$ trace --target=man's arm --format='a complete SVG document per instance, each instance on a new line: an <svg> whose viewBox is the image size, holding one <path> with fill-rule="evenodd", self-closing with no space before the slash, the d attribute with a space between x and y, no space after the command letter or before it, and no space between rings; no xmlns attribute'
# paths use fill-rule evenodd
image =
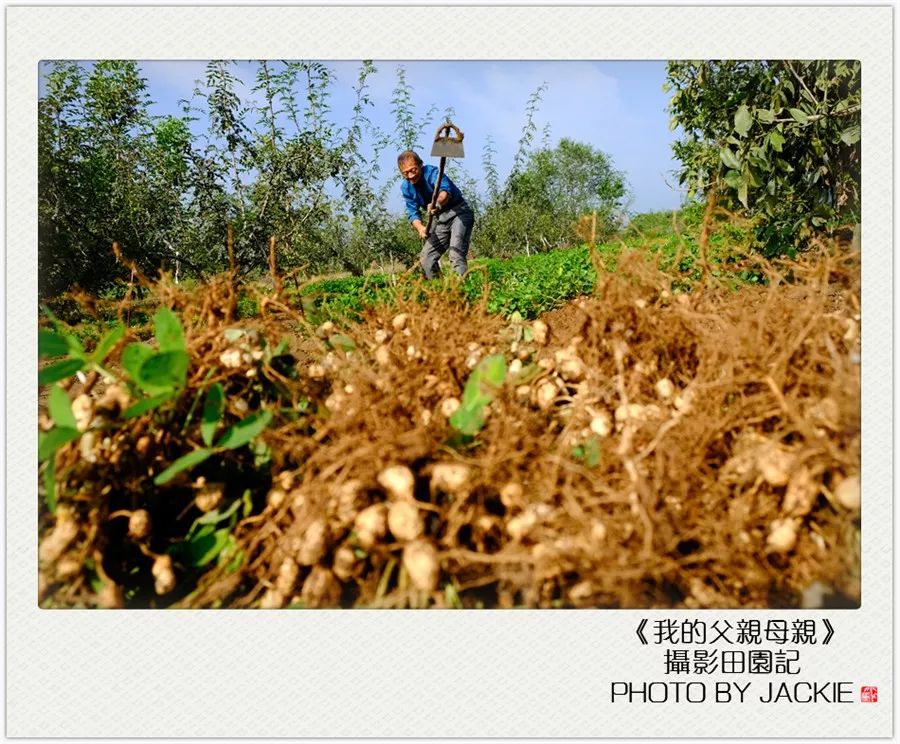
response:
<svg viewBox="0 0 900 744"><path fill-rule="evenodd" d="M450 196L448 191L441 190L438 194L436 201L436 209L432 211L436 212L435 213L440 211L444 207L448 200L449 200ZM429 211L431 214L432 210L429 204Z"/></svg>
<svg viewBox="0 0 900 744"><path fill-rule="evenodd" d="M453 186L445 172L441 177L440 184L440 189L436 201L437 208L434 212L440 211L450 198L450 193ZM430 192L433 193L439 171L437 167L430 165L426 165L423 169L423 176ZM429 202L426 206L426 210L429 214L433 213Z"/></svg>
<svg viewBox="0 0 900 744"><path fill-rule="evenodd" d="M416 202L414 194L409 192L409 191L405 185L401 185L401 193L404 199L409 222L414 224L415 221L419 220L418 208Z"/></svg>
<svg viewBox="0 0 900 744"><path fill-rule="evenodd" d="M418 233L420 238L424 240L426 237L426 230L425 226L418 217L410 223L415 231Z"/></svg>

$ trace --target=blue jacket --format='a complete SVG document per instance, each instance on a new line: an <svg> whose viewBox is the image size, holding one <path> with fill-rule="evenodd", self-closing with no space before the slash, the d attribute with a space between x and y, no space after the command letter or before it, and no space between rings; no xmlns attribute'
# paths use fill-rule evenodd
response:
<svg viewBox="0 0 900 744"><path fill-rule="evenodd" d="M418 184L414 185L405 179L401 182L401 192L404 198L410 223L420 218L419 209L425 209L431 201L438 172L438 167L426 164L422 168L422 177ZM442 177L440 190L447 191L450 196L444 208L452 207L463 199L460 191L444 172Z"/></svg>

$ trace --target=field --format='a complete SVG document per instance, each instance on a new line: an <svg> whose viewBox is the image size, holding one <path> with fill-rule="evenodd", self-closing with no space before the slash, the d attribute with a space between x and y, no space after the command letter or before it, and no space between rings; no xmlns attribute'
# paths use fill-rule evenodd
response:
<svg viewBox="0 0 900 744"><path fill-rule="evenodd" d="M191 287L145 279L142 299L70 298L41 320L40 602L42 607L485 608L540 607L809 607L859 604L860 496L859 254L846 246L821 246L779 264L741 257L740 232L723 225L700 252L696 222L660 216L639 220L615 243L501 260L476 261L465 280L421 281L409 275L237 284L229 273Z"/></svg>

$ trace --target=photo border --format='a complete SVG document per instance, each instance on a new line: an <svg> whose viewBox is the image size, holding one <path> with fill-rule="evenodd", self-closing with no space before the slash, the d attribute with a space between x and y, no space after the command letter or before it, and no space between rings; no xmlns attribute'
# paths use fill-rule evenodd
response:
<svg viewBox="0 0 900 744"><path fill-rule="evenodd" d="M885 308L893 306L893 113L893 6L373 6L20 6L7 8L6 171L6 443L7 484L6 577L6 732L8 736L123 737L536 737L730 736L751 732L754 737L890 736L893 730L892 613L893 606L892 413L893 332ZM608 686L612 679L664 679L660 648L642 648L634 636L638 621L672 616L662 610L376 611L42 611L37 604L37 386L35 376L21 373L37 366L37 320L37 68L41 59L145 59L272 58L405 60L426 59L674 59L678 58L854 58L862 61L862 232L866 246L862 267L862 485L862 606L859 610L791 612L791 617L831 619L836 631L831 645L810 648L806 661L810 678L878 685L882 698L877 705L824 706L613 705ZM678 615L714 619L786 617L782 611L705 611ZM400 33L415 22L417 33Z"/></svg>

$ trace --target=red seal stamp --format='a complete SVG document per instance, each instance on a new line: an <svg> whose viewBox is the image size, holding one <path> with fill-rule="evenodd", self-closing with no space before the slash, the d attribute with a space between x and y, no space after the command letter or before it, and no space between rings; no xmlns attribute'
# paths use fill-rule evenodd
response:
<svg viewBox="0 0 900 744"><path fill-rule="evenodd" d="M875 686L861 686L860 699L862 703L874 703L878 701L878 688Z"/></svg>

